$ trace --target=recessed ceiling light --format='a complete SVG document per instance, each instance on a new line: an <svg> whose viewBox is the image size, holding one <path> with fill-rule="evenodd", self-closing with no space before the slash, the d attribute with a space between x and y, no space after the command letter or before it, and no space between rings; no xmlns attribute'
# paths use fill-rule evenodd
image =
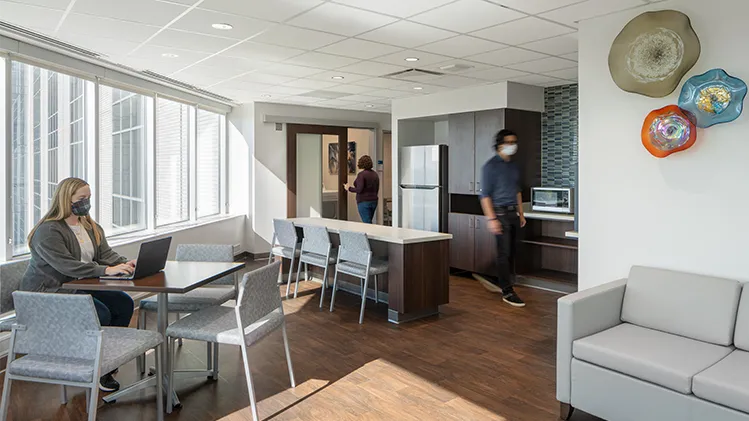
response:
<svg viewBox="0 0 749 421"><path fill-rule="evenodd" d="M229 30L233 29L233 25L225 23L215 23L211 25L214 29L221 30Z"/></svg>
<svg viewBox="0 0 749 421"><path fill-rule="evenodd" d="M368 108L374 108L374 105L372 104L366 104L365 107Z"/></svg>
<svg viewBox="0 0 749 421"><path fill-rule="evenodd" d="M332 77L331 78L331 79L336 80L343 80L345 79L344 76L334 76Z"/></svg>
<svg viewBox="0 0 749 421"><path fill-rule="evenodd" d="M419 61L419 58L415 57L409 57L405 58L405 61L410 62L414 62Z"/></svg>
<svg viewBox="0 0 749 421"><path fill-rule="evenodd" d="M262 96L261 94L261 98L271 98L271 95L267 94L263 94Z"/></svg>
<svg viewBox="0 0 749 421"><path fill-rule="evenodd" d="M423 90L423 88L421 87L415 87L412 89L417 90Z"/></svg>
<svg viewBox="0 0 749 421"><path fill-rule="evenodd" d="M170 53L164 53L163 52L162 57L169 58L178 58L179 56L178 54Z"/></svg>

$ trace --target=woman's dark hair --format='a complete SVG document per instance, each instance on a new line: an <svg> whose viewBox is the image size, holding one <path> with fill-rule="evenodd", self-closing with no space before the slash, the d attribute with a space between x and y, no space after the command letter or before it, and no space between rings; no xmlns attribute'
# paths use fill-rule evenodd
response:
<svg viewBox="0 0 749 421"><path fill-rule="evenodd" d="M507 137L512 136L516 136L517 138L517 134L513 131L509 129L502 129L496 134L495 139L494 148L496 149L501 145L504 143L504 139Z"/></svg>
<svg viewBox="0 0 749 421"><path fill-rule="evenodd" d="M364 170L371 170L373 167L373 162L370 156L366 155L364 155L359 158L357 167Z"/></svg>

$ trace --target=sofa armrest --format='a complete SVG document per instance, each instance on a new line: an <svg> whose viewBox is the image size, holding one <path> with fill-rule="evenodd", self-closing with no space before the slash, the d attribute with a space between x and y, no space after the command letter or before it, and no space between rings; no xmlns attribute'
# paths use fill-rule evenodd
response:
<svg viewBox="0 0 749 421"><path fill-rule="evenodd" d="M561 402L569 404L571 397L571 377L572 347L575 340L609 329L621 323L621 311L627 280L622 279L563 297L558 300L557 357L557 399Z"/></svg>

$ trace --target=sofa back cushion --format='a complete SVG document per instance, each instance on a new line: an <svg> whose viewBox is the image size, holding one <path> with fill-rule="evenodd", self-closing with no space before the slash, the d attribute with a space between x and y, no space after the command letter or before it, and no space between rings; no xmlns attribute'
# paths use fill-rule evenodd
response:
<svg viewBox="0 0 749 421"><path fill-rule="evenodd" d="M621 320L629 323L719 345L727 346L733 343L737 312L742 286L738 281L707 276L639 266L635 266L631 269L624 297Z"/></svg>
<svg viewBox="0 0 749 421"><path fill-rule="evenodd" d="M744 284L739 306L737 317L736 327L734 341L736 347L749 352L749 284Z"/></svg>

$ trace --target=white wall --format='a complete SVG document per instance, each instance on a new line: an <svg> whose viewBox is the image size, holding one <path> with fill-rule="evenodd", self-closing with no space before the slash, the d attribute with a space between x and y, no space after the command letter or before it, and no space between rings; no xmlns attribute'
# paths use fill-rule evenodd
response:
<svg viewBox="0 0 749 421"><path fill-rule="evenodd" d="M625 12L580 23L579 38L580 136L579 152L580 200L580 224L579 287L584 289L626 276L631 265L650 265L749 281L749 262L745 240L749 235L749 225L744 223L749 205L749 145L746 134L749 130L749 116L745 114L736 121L698 131L698 142L690 149L660 160L651 156L641 144L640 131L645 116L652 110L677 102L681 87L687 78L719 66L737 77L749 82L749 58L735 43L749 34L745 19L749 14L749 2L742 0L679 0L652 5L651 10L672 9L682 11L690 17L701 42L702 52L699 60L674 93L665 98L654 99L621 91L610 78L607 59L612 41L627 22L646 9Z"/></svg>

